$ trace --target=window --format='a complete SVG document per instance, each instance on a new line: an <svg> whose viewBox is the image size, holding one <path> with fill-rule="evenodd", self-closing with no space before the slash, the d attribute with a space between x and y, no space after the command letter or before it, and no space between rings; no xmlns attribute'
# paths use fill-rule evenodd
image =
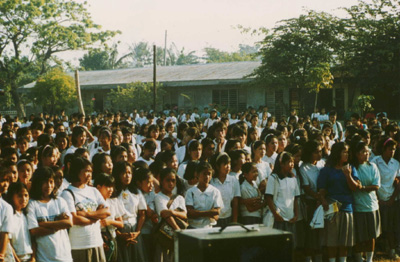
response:
<svg viewBox="0 0 400 262"><path fill-rule="evenodd" d="M224 89L220 90L213 90L212 93L212 102L215 104L222 105L220 106L224 107L237 110L244 110L247 106L247 101L246 90L242 89L241 90L235 89Z"/></svg>

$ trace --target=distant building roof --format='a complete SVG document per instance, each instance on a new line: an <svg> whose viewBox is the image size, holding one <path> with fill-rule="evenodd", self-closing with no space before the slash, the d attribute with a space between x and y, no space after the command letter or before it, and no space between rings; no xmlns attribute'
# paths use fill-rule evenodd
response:
<svg viewBox="0 0 400 262"><path fill-rule="evenodd" d="M256 68L260 66L260 62L256 61L248 61L244 62L217 63L211 64L201 64L174 66L157 66L157 82L163 83L164 86L172 86L195 85L205 84L208 85L213 84L245 81L244 77L252 73ZM134 82L153 82L153 67L147 67L145 68L139 68L92 71L79 71L80 84L82 89L104 86L110 86L123 85ZM23 88L32 88L35 82L23 86ZM69 75L74 76L73 71Z"/></svg>

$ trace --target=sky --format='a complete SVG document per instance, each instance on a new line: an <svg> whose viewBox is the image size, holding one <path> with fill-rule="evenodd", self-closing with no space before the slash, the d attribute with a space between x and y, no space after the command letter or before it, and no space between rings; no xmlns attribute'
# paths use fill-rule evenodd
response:
<svg viewBox="0 0 400 262"><path fill-rule="evenodd" d="M252 45L261 38L246 34L242 34L236 25L254 28L264 27L271 28L280 20L297 17L308 9L329 12L342 17L345 11L337 10L341 7L348 7L357 4L357 0L337 0L333 1L323 0L195 0L87 0L88 4L87 8L91 14L94 22L101 25L104 30L118 30L123 32L110 42L120 42L120 53L122 54L127 51L130 45L142 41L164 47L165 33L167 29L167 46L174 42L180 50L183 46L186 52L195 51L198 56L205 47L212 47L231 52L238 49L239 44L247 44ZM61 57L75 64L84 53L74 51L62 55Z"/></svg>

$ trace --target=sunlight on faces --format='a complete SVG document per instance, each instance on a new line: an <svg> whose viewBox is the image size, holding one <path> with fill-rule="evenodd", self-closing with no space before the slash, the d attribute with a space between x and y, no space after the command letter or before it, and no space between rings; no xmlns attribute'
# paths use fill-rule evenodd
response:
<svg viewBox="0 0 400 262"><path fill-rule="evenodd" d="M267 144L267 151L271 153L273 153L277 151L278 149L278 139L274 138Z"/></svg>
<svg viewBox="0 0 400 262"><path fill-rule="evenodd" d="M31 179L33 174L33 170L31 164L27 163L24 163L18 170L18 175L19 179L22 183L27 184Z"/></svg>
<svg viewBox="0 0 400 262"><path fill-rule="evenodd" d="M202 152L202 146L201 144L194 150L190 151L190 156L192 160L199 160L201 156Z"/></svg>
<svg viewBox="0 0 400 262"><path fill-rule="evenodd" d="M258 177L258 171L257 167L252 167L250 171L248 173L244 174L245 179L248 181L256 181Z"/></svg>
<svg viewBox="0 0 400 262"><path fill-rule="evenodd" d="M21 191L13 195L12 200L15 206L16 211L17 210L20 210L27 207L27 206L29 202L29 194L27 190L28 189L23 188Z"/></svg>
<svg viewBox="0 0 400 262"><path fill-rule="evenodd" d="M201 172L197 174L198 178L198 181L199 185L204 185L202 186L208 185L211 180L213 172L213 170L211 169L206 169Z"/></svg>
<svg viewBox="0 0 400 262"><path fill-rule="evenodd" d="M111 157L107 155L105 158L105 163L104 161L101 165L101 171L106 174L111 175L113 167L113 165Z"/></svg>
<svg viewBox="0 0 400 262"><path fill-rule="evenodd" d="M78 176L81 184L87 184L91 181L92 175L92 167L89 165L87 166L81 170Z"/></svg>
<svg viewBox="0 0 400 262"><path fill-rule="evenodd" d="M2 176L0 176L0 194L3 194L8 191L8 187L9 187L11 180L11 173L7 173Z"/></svg>
<svg viewBox="0 0 400 262"><path fill-rule="evenodd" d="M127 166L125 172L120 175L121 183L125 186L127 186L131 183L132 179L132 170L130 166Z"/></svg>
<svg viewBox="0 0 400 262"><path fill-rule="evenodd" d="M111 197L114 191L114 187L112 186L108 186L104 185L100 186L98 184L97 188L105 200L106 199L107 199Z"/></svg>
<svg viewBox="0 0 400 262"><path fill-rule="evenodd" d="M53 191L55 186L55 182L53 178L51 178L46 181L43 182L42 187L42 197L45 199L49 197L49 196Z"/></svg>
<svg viewBox="0 0 400 262"><path fill-rule="evenodd" d="M254 153L255 157L262 158L265 156L266 152L266 146L265 144L261 144L259 147L255 148L254 149Z"/></svg>
<svg viewBox="0 0 400 262"><path fill-rule="evenodd" d="M165 191L169 193L172 192L176 185L176 175L173 173L169 173L162 181L161 186L163 191Z"/></svg>

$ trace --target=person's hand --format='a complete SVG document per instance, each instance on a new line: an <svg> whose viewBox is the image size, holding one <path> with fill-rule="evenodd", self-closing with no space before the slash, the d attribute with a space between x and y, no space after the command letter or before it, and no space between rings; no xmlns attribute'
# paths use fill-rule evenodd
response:
<svg viewBox="0 0 400 262"><path fill-rule="evenodd" d="M151 216L151 220L154 224L158 224L159 220L159 218L157 214L155 213Z"/></svg>
<svg viewBox="0 0 400 262"><path fill-rule="evenodd" d="M164 219L172 216L173 214L171 210L163 210L160 214L163 219L164 217Z"/></svg>
<svg viewBox="0 0 400 262"><path fill-rule="evenodd" d="M289 219L289 223L295 223L297 221L298 217L296 216L294 216L290 221Z"/></svg>
<svg viewBox="0 0 400 262"><path fill-rule="evenodd" d="M277 212L275 212L273 213L275 221L279 222L283 222L284 220L281 215Z"/></svg>
<svg viewBox="0 0 400 262"><path fill-rule="evenodd" d="M111 221L107 219L103 219L99 221L101 222L100 223L102 227L106 227L112 224L110 223Z"/></svg>
<svg viewBox="0 0 400 262"><path fill-rule="evenodd" d="M342 167L343 173L347 176L345 177L349 177L351 174L351 166L348 164Z"/></svg>
<svg viewBox="0 0 400 262"><path fill-rule="evenodd" d="M329 209L329 205L325 199L321 201L321 203L325 212L326 211Z"/></svg>

